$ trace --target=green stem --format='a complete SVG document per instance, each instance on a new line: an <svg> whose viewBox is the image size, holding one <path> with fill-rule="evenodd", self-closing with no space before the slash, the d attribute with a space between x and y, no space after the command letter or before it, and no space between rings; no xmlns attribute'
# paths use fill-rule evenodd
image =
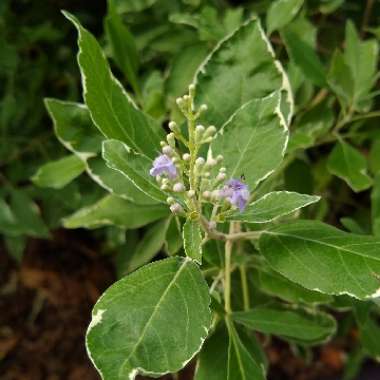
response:
<svg viewBox="0 0 380 380"><path fill-rule="evenodd" d="M246 311L250 309L250 300L248 284L246 270L245 266L239 266L240 275L241 279L241 283L243 296L243 303L244 311Z"/></svg>
<svg viewBox="0 0 380 380"><path fill-rule="evenodd" d="M227 240L225 244L225 285L224 290L225 306L225 310L227 314L230 314L232 310L231 309L231 257L232 253L233 241L231 240ZM235 228L234 222L230 222L230 229L229 231L231 235L234 231L234 226Z"/></svg>

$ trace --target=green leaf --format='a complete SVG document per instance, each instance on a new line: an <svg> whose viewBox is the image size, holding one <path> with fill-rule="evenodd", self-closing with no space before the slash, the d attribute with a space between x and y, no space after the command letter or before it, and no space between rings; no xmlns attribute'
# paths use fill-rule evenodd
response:
<svg viewBox="0 0 380 380"><path fill-rule="evenodd" d="M372 173L376 175L376 174L380 173L380 159L379 161L380 153L380 138L373 141L372 140L372 144L369 156L369 165Z"/></svg>
<svg viewBox="0 0 380 380"><path fill-rule="evenodd" d="M183 242L186 255L188 257L200 264L202 263L202 239L201 228L198 221L195 221L188 218L185 223L183 227Z"/></svg>
<svg viewBox="0 0 380 380"><path fill-rule="evenodd" d="M375 178L375 180L373 188L371 194L371 206L372 226L372 230L374 235L376 236L380 236L380 172Z"/></svg>
<svg viewBox="0 0 380 380"><path fill-rule="evenodd" d="M211 320L209 305L210 301L208 288L199 268L191 260L175 257L149 264L115 283L103 294L93 309L92 319L87 332L86 344L92 360L104 380L129 379L134 380L137 374L147 374L157 377L166 373L178 371L187 364L201 348L207 335Z"/></svg>
<svg viewBox="0 0 380 380"><path fill-rule="evenodd" d="M372 184L372 179L367 174L367 162L365 157L357 150L342 140L340 139L336 144L329 156L327 166L329 172L343 179L355 192L359 192L369 188Z"/></svg>
<svg viewBox="0 0 380 380"><path fill-rule="evenodd" d="M157 203L136 188L133 183L122 174L111 169L105 164L104 160L97 156L101 149L101 145L104 138L92 123L89 111L86 106L78 103L60 101L55 99L46 99L45 103L49 113L53 121L56 136L65 147L84 161L86 165L86 172L93 180L108 191L123 198L139 204L148 204Z"/></svg>
<svg viewBox="0 0 380 380"><path fill-rule="evenodd" d="M166 203L167 196L160 188L154 178L149 173L153 163L151 159L146 156L134 152L126 145L120 141L116 140L106 140L103 144L103 157L109 167L121 173L127 178L142 192L153 199L160 202Z"/></svg>
<svg viewBox="0 0 380 380"><path fill-rule="evenodd" d="M286 124L279 109L280 99L280 95L278 92L262 99L255 99L247 103L236 112L224 127L212 143L211 148L213 155L223 154L224 158L223 164L227 169L227 174L228 178L239 178L243 173L251 192L259 183L276 169L282 161L287 142L288 132Z"/></svg>
<svg viewBox="0 0 380 380"><path fill-rule="evenodd" d="M260 290L274 297L277 297L291 303L321 304L330 302L334 299L331 296L318 292L307 289L289 280L277 273L266 269L258 271L259 286Z"/></svg>
<svg viewBox="0 0 380 380"><path fill-rule="evenodd" d="M282 216L284 216L294 212L302 208L319 201L320 197L318 196L312 196L305 194L300 194L295 192L279 191L269 193L252 203L248 205L246 209L242 212L236 212L227 218L233 220L239 220L248 223L265 223L270 222Z"/></svg>
<svg viewBox="0 0 380 380"><path fill-rule="evenodd" d="M79 37L78 42L79 48L78 61L82 76L82 83L84 90L84 97L94 123L107 138L114 138L123 141L139 153L143 153L151 158L155 157L160 147L159 143L163 135L163 132L154 120L140 111L133 102L117 79L113 76L103 52L94 36L81 26L78 20L73 16L66 12L63 14L74 24L78 31Z"/></svg>
<svg viewBox="0 0 380 380"><path fill-rule="evenodd" d="M284 27L293 19L301 8L303 4L304 0L278 0L272 2L268 10L267 15L267 24L268 34L270 34L274 31Z"/></svg>
<svg viewBox="0 0 380 380"><path fill-rule="evenodd" d="M162 218L168 215L168 207L163 205L138 205L116 196L112 195L108 195L103 198L92 205L83 208L63 220L63 224L65 228L96 228L101 226L112 225L128 229L138 228Z"/></svg>
<svg viewBox="0 0 380 380"><path fill-rule="evenodd" d="M327 77L327 81L329 85L338 97L345 108L349 107L352 104L354 96L354 82L353 75L350 68L345 61L343 54L337 50L334 54L332 58L329 71Z"/></svg>
<svg viewBox="0 0 380 380"><path fill-rule="evenodd" d="M182 232L181 223L178 217L173 217L169 225L167 232L165 246L165 250L169 256L175 255L180 250L183 245Z"/></svg>
<svg viewBox="0 0 380 380"><path fill-rule="evenodd" d="M380 329L377 321L375 321L370 315L363 321L359 322L359 330L360 334L361 342L365 351L372 357L378 361L380 358Z"/></svg>
<svg viewBox="0 0 380 380"><path fill-rule="evenodd" d="M57 189L61 189L80 175L85 169L85 165L83 161L78 157L74 155L70 155L61 159L49 162L40 167L37 171L32 178L33 183L38 186L43 187L48 187Z"/></svg>
<svg viewBox="0 0 380 380"><path fill-rule="evenodd" d="M140 89L138 81L137 72L139 64L139 61L137 49L134 38L124 23L121 16L117 12L114 4L114 0L108 0L108 13L105 19L105 30L107 38L110 44L113 57L118 66L130 83L133 89L137 95L140 95Z"/></svg>
<svg viewBox="0 0 380 380"><path fill-rule="evenodd" d="M0 232L6 234L4 235L13 236L17 236L21 234L22 234L22 230L20 226L18 224L16 217L12 211L10 207L3 198L0 197Z"/></svg>
<svg viewBox="0 0 380 380"><path fill-rule="evenodd" d="M300 69L306 77L316 85L322 87L326 84L326 76L325 69L322 63L312 47L306 42L301 39L297 34L290 30L285 29L282 33L282 37L284 40L289 56Z"/></svg>
<svg viewBox="0 0 380 380"><path fill-rule="evenodd" d="M128 272L131 272L152 260L162 248L164 244L167 232L171 218L167 218L157 222L151 227L147 230L142 239L140 240L128 262L128 267L127 265Z"/></svg>
<svg viewBox="0 0 380 380"><path fill-rule="evenodd" d="M21 263L26 246L27 242L27 238L24 236L7 236L3 238L7 249L7 251L11 257L19 263Z"/></svg>
<svg viewBox="0 0 380 380"><path fill-rule="evenodd" d="M265 369L257 363L240 338L232 321L228 318L226 321L228 329L229 337L228 359L227 380L244 380L248 379L265 380Z"/></svg>
<svg viewBox="0 0 380 380"><path fill-rule="evenodd" d="M113 0L118 13L140 12L141 11L152 6L158 0L127 0L129 1L121 0Z"/></svg>
<svg viewBox="0 0 380 380"><path fill-rule="evenodd" d="M267 96L275 91L283 90L286 94L283 99L286 106L286 112L284 111L287 121L290 121L293 107L293 100L288 79L280 63L275 59L273 50L257 18L246 23L229 36L221 41L200 67L194 79L197 89L195 102L197 106L204 103L209 107L202 120L207 124L213 124L220 129L240 107L255 98L261 98Z"/></svg>
<svg viewBox="0 0 380 380"><path fill-rule="evenodd" d="M337 295L346 294L360 299L364 299L377 296L379 292L380 258L377 253L380 246L380 240L372 237L347 233L320 222L314 221L299 221L275 227L262 233L259 241L260 251L273 269L292 281L308 289L322 292L326 294Z"/></svg>
<svg viewBox="0 0 380 380"><path fill-rule="evenodd" d="M335 320L327 314L323 313L307 313L302 310L293 310L262 306L246 311L232 313L233 319L238 323L242 324L248 328L266 334L277 335L306 342L322 342L335 333L336 327Z"/></svg>
<svg viewBox="0 0 380 380"><path fill-rule="evenodd" d="M358 106L363 111L368 109L366 102L360 104L370 91L376 82L376 77L379 51L379 47L376 40L361 41L360 38L352 21L348 21L346 25L346 48L344 54L346 63L348 64L351 69L354 89L354 104Z"/></svg>

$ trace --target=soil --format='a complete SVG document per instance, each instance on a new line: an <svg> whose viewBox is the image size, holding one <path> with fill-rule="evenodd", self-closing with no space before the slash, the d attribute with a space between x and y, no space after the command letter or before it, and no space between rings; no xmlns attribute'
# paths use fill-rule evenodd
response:
<svg viewBox="0 0 380 380"><path fill-rule="evenodd" d="M55 232L52 240L30 240L22 264L18 266L6 253L3 246L0 246L0 379L5 380L96 380L100 379L87 357L84 342L85 331L90 319L91 308L101 294L115 279L112 263L109 257L96 254L97 244L85 231L70 231L60 230ZM344 364L345 352L348 348L349 342L334 340L321 348L315 350L313 360L308 365L304 359L294 355L287 344L278 340L272 340L266 349L271 365L270 380L339 380ZM179 380L192 380L193 363L179 375ZM370 372L359 380L371 380L380 379L380 372ZM379 371L378 367L370 366L369 371ZM172 380L169 375L161 380ZM139 380L147 379L140 376ZM350 340L356 336L349 336Z"/></svg>

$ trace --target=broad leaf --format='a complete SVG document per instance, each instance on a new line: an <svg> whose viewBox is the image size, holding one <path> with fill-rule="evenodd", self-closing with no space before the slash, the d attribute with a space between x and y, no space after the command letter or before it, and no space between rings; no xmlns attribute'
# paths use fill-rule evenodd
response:
<svg viewBox="0 0 380 380"><path fill-rule="evenodd" d="M318 196L313 196L305 194L300 194L295 192L279 191L275 191L267 194L261 198L250 204L246 208L243 212L236 212L227 219L243 221L247 223L265 223L270 222L282 216L284 216L294 212L299 209L319 201L320 197Z"/></svg>
<svg viewBox="0 0 380 380"><path fill-rule="evenodd" d="M90 114L86 106L78 103L60 101L55 99L46 99L45 103L49 113L53 121L55 133L60 142L69 150L75 154L85 162L87 174L97 183L108 191L123 198L139 204L147 204L158 203L151 198L147 196L136 188L130 180L120 173L107 167L103 159L98 156L104 138L96 128L91 120Z"/></svg>
<svg viewBox="0 0 380 380"><path fill-rule="evenodd" d="M143 153L150 157L154 157L160 146L159 143L163 133L160 128L154 120L137 109L134 103L117 80L112 74L107 61L100 46L93 35L80 25L79 21L73 16L64 11L65 16L74 24L78 31L79 36L78 41L79 48L78 61L82 76L82 83L84 90L84 97L92 118L95 124L107 138L114 138L123 141L138 152Z"/></svg>
<svg viewBox="0 0 380 380"><path fill-rule="evenodd" d="M227 324L229 336L228 361L227 380L245 380L250 379L261 380L265 380L265 369L258 363L247 349L240 338L232 321L228 317Z"/></svg>
<svg viewBox="0 0 380 380"><path fill-rule="evenodd" d="M83 208L63 220L63 225L67 228L96 228L100 226L113 225L129 229L138 228L162 218L168 215L169 211L165 205L138 205L116 196L112 195L108 195L103 198L92 205Z"/></svg>
<svg viewBox="0 0 380 380"><path fill-rule="evenodd" d="M214 124L218 128L222 127L239 108L254 98L261 98L267 96L275 91L284 90L284 113L288 122L291 118L293 103L291 91L288 79L280 63L275 59L273 50L262 28L258 19L252 19L229 36L221 41L200 67L193 82L197 84L196 105L206 103L209 109L204 115L204 122Z"/></svg>
<svg viewBox="0 0 380 380"><path fill-rule="evenodd" d="M112 285L97 302L93 310L91 322L87 332L86 344L91 358L104 380L129 379L133 380L138 373L156 376L176 372L186 365L201 348L207 335L211 320L209 305L210 299L207 285L198 266L188 259L175 257L153 263L142 268Z"/></svg>
<svg viewBox="0 0 380 380"><path fill-rule="evenodd" d="M109 167L121 173L127 178L141 191L153 199L160 202L165 203L167 196L160 188L153 177L149 173L153 163L151 159L146 156L134 152L126 145L120 141L116 140L106 140L103 144L103 157Z"/></svg>
<svg viewBox="0 0 380 380"><path fill-rule="evenodd" d="M336 328L336 324L334 319L328 315L323 313L307 313L302 310L294 310L262 306L247 311L237 312L233 312L233 319L238 323L242 324L248 328L267 334L283 336L283 337L297 340L307 342L319 343L325 340L335 333Z"/></svg>
<svg viewBox="0 0 380 380"><path fill-rule="evenodd" d="M43 187L48 187L58 189L62 188L72 181L82 173L85 169L85 165L83 161L78 157L74 155L71 155L55 161L48 162L39 168L32 178L33 183L38 186Z"/></svg>
<svg viewBox="0 0 380 380"><path fill-rule="evenodd" d="M267 17L267 24L268 34L270 34L274 31L279 29L287 25L296 15L302 6L304 1L305 0L278 0L272 2L268 10Z"/></svg>
<svg viewBox="0 0 380 380"><path fill-rule="evenodd" d="M202 239L201 228L198 221L195 221L188 218L185 223L183 227L183 241L185 252L187 256L200 264L202 263Z"/></svg>
<svg viewBox="0 0 380 380"><path fill-rule="evenodd" d="M259 241L260 251L274 270L280 273L287 278L309 289L332 295L346 294L361 299L378 296L380 285L379 279L380 271L380 240L372 237L347 233L320 222L312 221L299 221L275 227L264 232Z"/></svg>
<svg viewBox="0 0 380 380"><path fill-rule="evenodd" d="M330 154L327 163L328 170L333 174L343 179L354 191L359 192L369 188L372 184L372 179L367 174L367 162L365 157L357 150L342 140L339 140Z"/></svg>
<svg viewBox="0 0 380 380"><path fill-rule="evenodd" d="M211 148L213 155L223 154L224 158L223 164L227 169L227 174L228 178L239 178L243 173L251 191L256 187L258 183L274 171L282 161L287 142L288 132L286 124L279 110L280 99L280 95L278 92L262 99L255 99L246 104L237 111L220 132L215 140L211 143Z"/></svg>

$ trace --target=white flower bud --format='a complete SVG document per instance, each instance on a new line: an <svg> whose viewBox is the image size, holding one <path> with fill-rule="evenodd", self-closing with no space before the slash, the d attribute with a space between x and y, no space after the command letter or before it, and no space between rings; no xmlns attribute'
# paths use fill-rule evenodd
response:
<svg viewBox="0 0 380 380"><path fill-rule="evenodd" d="M173 121L172 121L170 122L169 122L168 126L171 131L175 131L179 129L178 128L177 124Z"/></svg>
<svg viewBox="0 0 380 380"><path fill-rule="evenodd" d="M167 142L165 141L160 141L160 146L163 147L167 145Z"/></svg>
<svg viewBox="0 0 380 380"><path fill-rule="evenodd" d="M194 95L196 87L195 88L195 84L191 83L193 84L190 84L188 88L189 90L189 94Z"/></svg>
<svg viewBox="0 0 380 380"><path fill-rule="evenodd" d="M206 129L205 134L205 136L213 136L216 132L216 127L214 126L210 126Z"/></svg>
<svg viewBox="0 0 380 380"><path fill-rule="evenodd" d="M213 159L214 158L209 158L206 163L206 166L209 167L213 167L217 164L217 160Z"/></svg>
<svg viewBox="0 0 380 380"><path fill-rule="evenodd" d="M218 182L219 181L220 182L225 180L226 178L226 174L224 172L220 172L217 176L216 178Z"/></svg>
<svg viewBox="0 0 380 380"><path fill-rule="evenodd" d="M219 172L224 173L226 172L226 168L225 167L221 167L219 170Z"/></svg>
<svg viewBox="0 0 380 380"><path fill-rule="evenodd" d="M191 157L189 153L184 153L182 157L184 161L189 161Z"/></svg>
<svg viewBox="0 0 380 380"><path fill-rule="evenodd" d="M169 186L168 185L164 183L164 185L163 183L160 187L160 189L164 191L169 190Z"/></svg>
<svg viewBox="0 0 380 380"><path fill-rule="evenodd" d="M167 145L163 147L162 152L165 154L171 156L169 155L173 154L173 149L169 146Z"/></svg>
<svg viewBox="0 0 380 380"><path fill-rule="evenodd" d="M175 147L175 137L174 133L169 133L167 136L167 141L169 145L173 148Z"/></svg>
<svg viewBox="0 0 380 380"><path fill-rule="evenodd" d="M189 198L193 198L195 195L195 191L193 190L189 190L187 193L187 194Z"/></svg>
<svg viewBox="0 0 380 380"><path fill-rule="evenodd" d="M207 111L208 108L206 104L202 104L199 109L199 110L201 113Z"/></svg>
<svg viewBox="0 0 380 380"><path fill-rule="evenodd" d="M218 200L221 199L221 194L220 190L213 190L211 194L211 198Z"/></svg>
<svg viewBox="0 0 380 380"><path fill-rule="evenodd" d="M205 131L205 127L202 125L197 125L195 129L195 131L197 134L201 134Z"/></svg>
<svg viewBox="0 0 380 380"><path fill-rule="evenodd" d="M201 166L205 164L205 159L202 157L198 157L195 162L197 166Z"/></svg>
<svg viewBox="0 0 380 380"><path fill-rule="evenodd" d="M177 214L183 212L183 210L182 206L178 203L175 203L170 206L170 208L171 212L175 214Z"/></svg>
<svg viewBox="0 0 380 380"><path fill-rule="evenodd" d="M176 99L176 103L180 108L184 106L184 99L180 97Z"/></svg>
<svg viewBox="0 0 380 380"><path fill-rule="evenodd" d="M166 200L169 205L173 204L174 202L175 204L175 199L172 197L168 197L167 200Z"/></svg>
<svg viewBox="0 0 380 380"><path fill-rule="evenodd" d="M214 221L210 221L208 224L209 228L212 230L216 229L216 222Z"/></svg>
<svg viewBox="0 0 380 380"><path fill-rule="evenodd" d="M184 185L183 184L178 182L179 183L175 183L173 186L173 191L179 193L179 192L183 192L185 189Z"/></svg>
<svg viewBox="0 0 380 380"><path fill-rule="evenodd" d="M223 161L224 158L223 155L219 154L216 158L217 162L219 163L219 162Z"/></svg>
<svg viewBox="0 0 380 380"><path fill-rule="evenodd" d="M183 98L184 101L187 102L188 102L190 98L189 95L184 95Z"/></svg>
<svg viewBox="0 0 380 380"><path fill-rule="evenodd" d="M203 175L203 177L207 177L205 178L210 177L210 172L204 172Z"/></svg>
<svg viewBox="0 0 380 380"><path fill-rule="evenodd" d="M179 158L177 157L173 157L172 160L173 163L178 163L179 162Z"/></svg>
<svg viewBox="0 0 380 380"><path fill-rule="evenodd" d="M206 191L203 192L202 195L204 199L209 199L211 196L211 192L206 190Z"/></svg>

